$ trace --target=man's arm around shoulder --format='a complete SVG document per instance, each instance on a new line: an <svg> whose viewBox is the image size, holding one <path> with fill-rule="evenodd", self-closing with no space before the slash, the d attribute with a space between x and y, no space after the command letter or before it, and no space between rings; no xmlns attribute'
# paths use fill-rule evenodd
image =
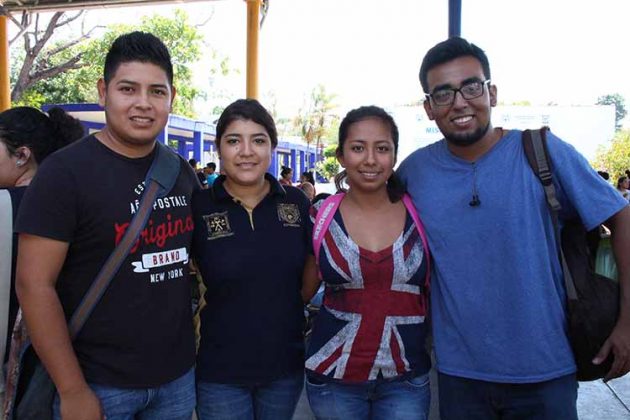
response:
<svg viewBox="0 0 630 420"><path fill-rule="evenodd" d="M104 418L98 399L88 386L84 378L72 346L63 310L55 288L55 284L66 257L68 249L68 243L29 234L20 234L16 274L16 290L30 338L37 353L56 386L61 402L61 415L64 420L82 419L93 420Z"/></svg>
<svg viewBox="0 0 630 420"><path fill-rule="evenodd" d="M626 206L610 218L605 224L611 231L611 242L618 270L618 278L620 286L620 311L617 323L613 331L594 360L597 365L607 358L610 351L614 354L614 362L610 370L604 379L605 381L622 376L630 371L630 206Z"/></svg>

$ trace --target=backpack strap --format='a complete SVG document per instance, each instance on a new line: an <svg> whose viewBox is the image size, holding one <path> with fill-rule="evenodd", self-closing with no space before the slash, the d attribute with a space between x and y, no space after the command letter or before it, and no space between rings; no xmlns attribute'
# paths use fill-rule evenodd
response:
<svg viewBox="0 0 630 420"><path fill-rule="evenodd" d="M423 226L418 215L417 211L409 194L405 193L402 200L407 210L411 216L414 223L417 229L423 246L424 256L427 262L427 265L425 279L425 288L428 290L430 286L431 266L431 260L427 237Z"/></svg>
<svg viewBox="0 0 630 420"><path fill-rule="evenodd" d="M79 305L73 314L69 324L69 333L72 340L74 340L105 292L123 262L136 242L140 233L147 223L155 202L156 198L166 196L175 184L180 171L180 159L172 150L156 141L157 152L145 179L145 188L138 211L134 216L121 240L110 255L96 277Z"/></svg>
<svg viewBox="0 0 630 420"><path fill-rule="evenodd" d="M539 130L525 130L522 134L522 140L524 151L531 168L542 184L545 194L547 205L550 211L555 234L555 241L559 258L562 268L566 292L569 300L577 300L577 294L573 278L569 269L561 244L561 231L559 225L559 213L562 208L560 203L557 198L556 191L553 180L551 161L547 150L546 137L547 127L543 127Z"/></svg>

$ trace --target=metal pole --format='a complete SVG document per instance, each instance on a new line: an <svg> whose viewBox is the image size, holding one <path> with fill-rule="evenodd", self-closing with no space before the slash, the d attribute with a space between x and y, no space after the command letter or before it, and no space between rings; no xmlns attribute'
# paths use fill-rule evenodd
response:
<svg viewBox="0 0 630 420"><path fill-rule="evenodd" d="M247 74L246 97L252 99L258 99L258 63L259 15L262 3L262 0L246 0L247 4L247 65L246 70Z"/></svg>
<svg viewBox="0 0 630 420"><path fill-rule="evenodd" d="M449 38L452 37L461 37L461 20L462 4L462 0L449 0L449 25L448 34Z"/></svg>
<svg viewBox="0 0 630 420"><path fill-rule="evenodd" d="M9 71L9 55L8 32L8 18L4 15L0 15L0 112L10 108L11 106Z"/></svg>

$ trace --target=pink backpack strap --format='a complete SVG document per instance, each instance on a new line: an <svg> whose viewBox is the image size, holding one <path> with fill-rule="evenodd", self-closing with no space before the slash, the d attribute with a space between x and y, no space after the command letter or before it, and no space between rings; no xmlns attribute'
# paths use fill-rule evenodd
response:
<svg viewBox="0 0 630 420"><path fill-rule="evenodd" d="M427 267L425 279L425 287L430 288L431 261L427 238L423 225L420 220L419 216L411 198L408 194L405 194L402 199L405 206L415 224L422 242L425 258L427 262Z"/></svg>
<svg viewBox="0 0 630 420"><path fill-rule="evenodd" d="M339 193L330 196L323 201L317 213L313 229L312 242L313 240L313 249L318 266L319 264L319 259L321 244L336 211L346 193Z"/></svg>

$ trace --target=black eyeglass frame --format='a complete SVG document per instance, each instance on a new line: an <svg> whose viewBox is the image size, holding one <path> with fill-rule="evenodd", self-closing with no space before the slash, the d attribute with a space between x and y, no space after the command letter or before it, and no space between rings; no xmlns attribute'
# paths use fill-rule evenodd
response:
<svg viewBox="0 0 630 420"><path fill-rule="evenodd" d="M467 82L462 85L458 88L445 88L437 89L437 91L452 91L453 93L452 99L447 103L440 103L436 102L433 95L435 94L436 90L432 93L425 93L426 100L432 100L436 106L451 106L455 101L456 96L458 91L464 100L470 100L478 98L483 96L485 90L484 86L491 84L491 79L487 79L483 81L479 80L475 80ZM481 90L479 95L467 97L462 90L464 88L473 83L481 83Z"/></svg>

